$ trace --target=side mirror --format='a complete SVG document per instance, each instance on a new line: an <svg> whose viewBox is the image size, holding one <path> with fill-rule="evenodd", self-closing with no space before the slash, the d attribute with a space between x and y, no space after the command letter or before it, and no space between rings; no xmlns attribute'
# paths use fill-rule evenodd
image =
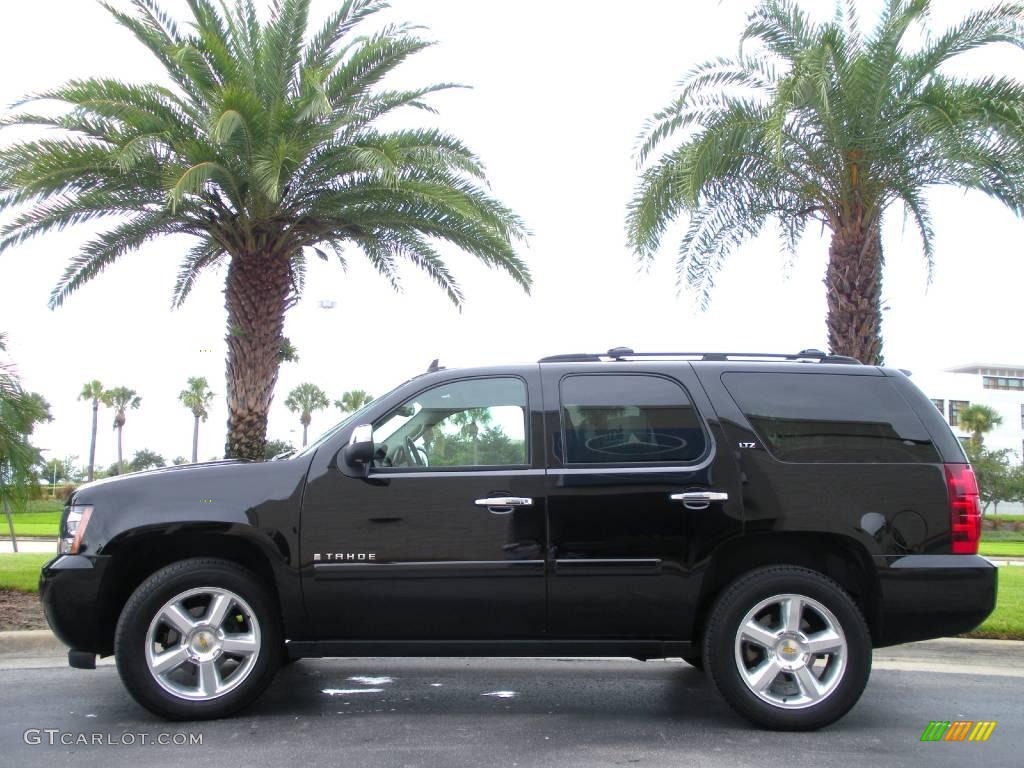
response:
<svg viewBox="0 0 1024 768"><path fill-rule="evenodd" d="M352 433L348 444L341 450L340 455L342 469L356 470L357 476L364 476L368 473L369 465L374 455L374 445L371 424L360 424L355 427Z"/></svg>

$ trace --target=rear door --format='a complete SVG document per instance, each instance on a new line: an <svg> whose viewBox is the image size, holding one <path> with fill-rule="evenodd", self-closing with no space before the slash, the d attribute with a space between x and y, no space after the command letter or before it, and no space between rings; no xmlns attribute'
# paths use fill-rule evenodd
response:
<svg viewBox="0 0 1024 768"><path fill-rule="evenodd" d="M688 639L704 566L714 546L741 531L741 502L736 492L736 465L730 452L719 448L721 435L710 404L688 364L608 364L542 365L549 466L547 484L549 531L548 627L553 637L645 638Z"/></svg>

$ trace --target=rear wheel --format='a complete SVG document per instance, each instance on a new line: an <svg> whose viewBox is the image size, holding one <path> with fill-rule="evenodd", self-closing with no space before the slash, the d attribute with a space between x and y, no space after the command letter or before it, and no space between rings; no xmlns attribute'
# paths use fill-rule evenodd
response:
<svg viewBox="0 0 1024 768"><path fill-rule="evenodd" d="M857 605L837 583L816 572L799 567L778 566L758 569L738 578L720 597L712 613L705 636L704 659L719 691L734 709L755 724L778 730L813 730L829 724L843 716L860 698L870 673L871 645L868 628Z"/></svg>
<svg viewBox="0 0 1024 768"><path fill-rule="evenodd" d="M206 719L227 716L252 702L267 687L280 663L281 635L275 603L254 574L233 562L214 559L189 559L169 565L149 577L128 600L119 619L115 639L115 654L118 671L128 691L141 705L167 719Z"/></svg>

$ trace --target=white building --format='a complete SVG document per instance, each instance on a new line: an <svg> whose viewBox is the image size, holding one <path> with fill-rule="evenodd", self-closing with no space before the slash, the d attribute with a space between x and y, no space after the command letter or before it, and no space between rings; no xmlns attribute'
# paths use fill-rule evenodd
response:
<svg viewBox="0 0 1024 768"><path fill-rule="evenodd" d="M937 373L914 372L912 379L932 400L959 437L966 438L967 434L959 425L957 413L969 404L983 404L995 409L1002 417L1002 423L985 436L985 446L992 449L1011 449L1019 462L1024 454L1024 365L1011 365L982 363L957 366Z"/></svg>

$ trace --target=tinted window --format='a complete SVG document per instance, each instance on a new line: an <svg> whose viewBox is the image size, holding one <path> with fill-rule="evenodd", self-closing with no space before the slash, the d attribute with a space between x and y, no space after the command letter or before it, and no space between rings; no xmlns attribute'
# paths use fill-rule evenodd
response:
<svg viewBox="0 0 1024 768"><path fill-rule="evenodd" d="M646 462L671 463L693 462L705 453L706 442L701 423L687 394L679 385L667 379L648 375L577 375L564 378L560 385L566 463L616 464Z"/></svg>
<svg viewBox="0 0 1024 768"><path fill-rule="evenodd" d="M510 377L466 380L445 384L423 392L407 401L374 424L375 467L437 468L518 465L527 464L526 433L526 392L523 380Z"/></svg>
<svg viewBox="0 0 1024 768"><path fill-rule="evenodd" d="M890 380L884 377L819 374L757 373L728 373L723 375L723 382L768 449L780 460L799 462L938 462L939 457L924 426Z"/></svg>

